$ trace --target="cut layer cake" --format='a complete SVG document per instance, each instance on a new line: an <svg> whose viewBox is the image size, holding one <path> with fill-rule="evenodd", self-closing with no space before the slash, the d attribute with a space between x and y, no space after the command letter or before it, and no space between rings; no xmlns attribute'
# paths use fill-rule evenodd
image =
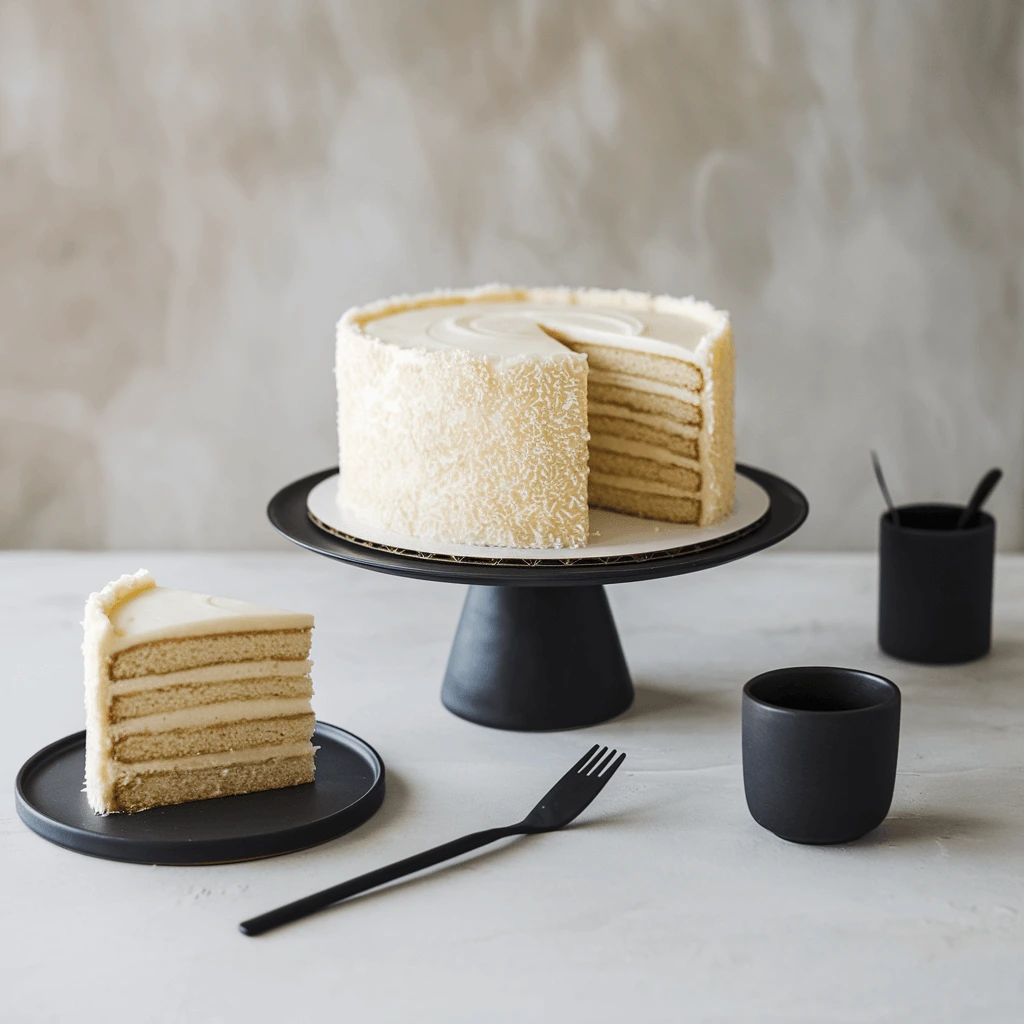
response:
<svg viewBox="0 0 1024 1024"><path fill-rule="evenodd" d="M86 724L86 792L90 806L98 813L139 811L151 807L302 784L314 780L312 688L309 657L313 616L158 586L145 570L123 577L90 596L85 606L84 645Z"/></svg>
<svg viewBox="0 0 1024 1024"><path fill-rule="evenodd" d="M337 502L345 512L373 528L407 536L512 548L577 547L587 543L590 506L677 523L712 524L731 514L735 487L732 334L728 315L703 302L633 292L559 288L516 288L494 285L472 290L404 296L349 310L338 323L336 365L340 470Z"/></svg>

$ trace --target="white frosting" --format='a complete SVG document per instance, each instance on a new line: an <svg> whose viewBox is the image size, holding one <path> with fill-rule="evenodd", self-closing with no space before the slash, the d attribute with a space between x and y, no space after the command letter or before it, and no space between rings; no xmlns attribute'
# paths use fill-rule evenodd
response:
<svg viewBox="0 0 1024 1024"><path fill-rule="evenodd" d="M454 309L441 307L413 309L364 322L364 330L380 340L406 348L420 348L434 351L456 349L502 358L520 355L564 355L565 347L544 328L582 342L663 354L693 356L707 330L707 326L691 319L645 310L638 315L625 311L599 307L585 308L529 303L501 304L496 311L494 303L469 303Z"/></svg>
<svg viewBox="0 0 1024 1024"><path fill-rule="evenodd" d="M120 680L114 680L109 683L110 696L119 696L154 689L199 683L211 683L241 680L287 677L300 677L308 675L313 663L308 660L263 660L212 665L158 675L141 676Z"/></svg>
<svg viewBox="0 0 1024 1024"><path fill-rule="evenodd" d="M522 305L509 311L495 311L495 304L478 303L454 307L432 307L415 309L388 315L364 324L363 330L379 340L405 348L425 349L430 351L461 350L480 355L503 357L526 355L565 355L565 347L545 332L538 324L539 307Z"/></svg>
<svg viewBox="0 0 1024 1024"><path fill-rule="evenodd" d="M117 638L110 617L120 604L155 587L155 580L145 569L133 575L124 575L87 599L83 620L84 636L83 644L86 722L86 793L91 808L98 813L105 813L111 806L116 775L111 758L111 738L109 730L109 660Z"/></svg>
<svg viewBox="0 0 1024 1024"><path fill-rule="evenodd" d="M109 614L114 634L110 653L130 647L159 640L228 633L312 628L313 616L226 598L154 586L134 596L133 600L116 605Z"/></svg>
<svg viewBox="0 0 1024 1024"><path fill-rule="evenodd" d="M291 697L228 701L135 717L112 725L111 734L113 738L146 733L152 734L179 729L200 728L232 722L296 716L312 712L309 697Z"/></svg>
<svg viewBox="0 0 1024 1024"><path fill-rule="evenodd" d="M704 302L624 291L609 292L592 289L516 289L496 284L462 293L441 292L415 297L402 297L348 312L341 322L356 325L368 335L395 346L431 351L458 350L498 359L520 356L555 356L566 353L565 347L546 332L544 327L580 342L651 353L702 363L708 344L726 329L728 317Z"/></svg>
<svg viewBox="0 0 1024 1024"><path fill-rule="evenodd" d="M212 767L228 767L234 765L250 764L305 755L317 750L310 741L297 741L289 744L276 744L233 751L229 751L125 764L116 763L112 767L117 778L126 778L136 775L162 771L200 769Z"/></svg>

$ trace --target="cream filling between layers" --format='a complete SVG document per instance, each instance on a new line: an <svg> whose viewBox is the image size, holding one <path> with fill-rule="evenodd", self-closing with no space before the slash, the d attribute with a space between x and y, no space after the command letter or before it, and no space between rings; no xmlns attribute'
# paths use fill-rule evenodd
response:
<svg viewBox="0 0 1024 1024"><path fill-rule="evenodd" d="M179 729L201 727L227 723L293 716L312 713L311 703L308 697L296 698L271 698L259 700L238 700L153 714L125 720L110 726L110 733L113 738L142 733L157 733Z"/></svg>
<svg viewBox="0 0 1024 1024"><path fill-rule="evenodd" d="M676 454L661 447L649 443L597 433L591 436L590 447L646 459L664 464L693 469L699 472L702 464L697 460Z"/></svg>
<svg viewBox="0 0 1024 1024"><path fill-rule="evenodd" d="M588 403L588 415L621 419L628 422L636 422L666 433L674 434L690 439L697 439L700 434L700 427L690 424L683 424L671 418L650 413L636 412L622 406L606 403L592 401Z"/></svg>
<svg viewBox="0 0 1024 1024"><path fill-rule="evenodd" d="M669 497L701 499L701 491L687 490L658 482L592 471L589 478L591 483L613 487L620 490L648 493Z"/></svg>
<svg viewBox="0 0 1024 1024"><path fill-rule="evenodd" d="M111 770L120 778L161 771L184 770L257 763L306 755L319 750L309 741L299 741L294 743L270 745L237 750L134 763L110 762Z"/></svg>
<svg viewBox="0 0 1024 1024"><path fill-rule="evenodd" d="M160 689L177 685L218 682L247 679L278 677L305 676L310 672L313 663L309 660L261 660L213 665L156 675L149 675L111 681L109 685L110 696L119 696L151 689Z"/></svg>
<svg viewBox="0 0 1024 1024"><path fill-rule="evenodd" d="M588 380L593 383L617 386L624 389L662 395L697 406L701 405L701 393L630 374L603 370L589 369Z"/></svg>

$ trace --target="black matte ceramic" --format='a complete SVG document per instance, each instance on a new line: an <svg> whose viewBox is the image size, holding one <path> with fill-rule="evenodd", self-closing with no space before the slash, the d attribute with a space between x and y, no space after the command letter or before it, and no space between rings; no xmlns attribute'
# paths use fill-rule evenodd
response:
<svg viewBox="0 0 1024 1024"><path fill-rule="evenodd" d="M787 841L808 844L834 844L855 840L880 825L888 813L893 794L897 761L901 702L898 687L886 678L857 670L827 667L801 667L776 670L757 676L744 686L742 701L742 763L747 808L759 824Z"/></svg>
<svg viewBox="0 0 1024 1024"><path fill-rule="evenodd" d="M533 731L557 730L596 724L624 711L632 701L633 690L603 585L681 575L728 563L776 544L795 532L807 517L808 503L798 488L763 470L738 464L737 471L758 483L770 496L770 511L750 531L698 550L635 561L529 565L435 560L357 544L322 530L308 517L307 497L311 489L338 470L328 469L290 484L275 495L267 509L273 527L295 543L319 554L374 571L432 581L471 584L451 652L442 692L443 704L460 717L496 728Z"/></svg>
<svg viewBox="0 0 1024 1024"><path fill-rule="evenodd" d="M941 664L971 661L987 654L990 649L995 531L995 520L988 514L980 511L969 526L958 530L955 526L963 506L930 504L899 507L897 526L889 512L880 517L880 570L878 642L884 652L910 662Z"/></svg>
<svg viewBox="0 0 1024 1024"><path fill-rule="evenodd" d="M258 859L302 849L333 839L361 825L380 808L385 792L385 767L374 749L353 734L318 721L313 741L319 748L316 755L316 780L313 784L157 808L131 814L96 815L88 805L83 789L85 732L76 733L39 750L23 766L16 780L16 808L25 824L44 838L74 851L108 859L151 864L194 865Z"/></svg>
<svg viewBox="0 0 1024 1024"><path fill-rule="evenodd" d="M531 731L567 729L605 721L627 710L633 699L632 683L604 588L598 585L572 588L470 587L451 649L442 689L442 702L451 712L476 723L498 728Z"/></svg>

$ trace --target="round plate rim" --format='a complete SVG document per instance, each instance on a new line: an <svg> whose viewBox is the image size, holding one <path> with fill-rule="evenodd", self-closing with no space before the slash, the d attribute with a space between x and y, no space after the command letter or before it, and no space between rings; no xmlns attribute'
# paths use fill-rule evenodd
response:
<svg viewBox="0 0 1024 1024"><path fill-rule="evenodd" d="M75 852L110 860L135 863L180 866L233 863L267 858L301 850L329 841L356 829L372 817L383 803L386 786L386 768L379 754L370 744L355 734L332 724L317 720L314 741L332 741L354 751L373 771L373 780L368 789L354 801L319 818L252 835L205 839L138 839L126 836L103 835L57 819L39 809L27 796L26 783L34 773L56 757L85 743L85 730L67 735L44 746L28 757L17 773L15 784L15 803L19 817L28 828L48 841ZM205 809L215 809L220 800L233 799L225 797L202 802Z"/></svg>
<svg viewBox="0 0 1024 1024"><path fill-rule="evenodd" d="M274 528L290 541L315 553L365 569L417 579L475 585L550 586L598 585L640 581L704 570L753 554L784 540L802 526L809 512L808 500L797 487L773 473L743 464L737 464L736 471L752 479L767 491L770 501L767 515L749 531L704 548L640 560L544 564L520 564L444 561L400 554L346 541L317 527L308 515L306 499L310 489L338 471L336 466L296 480L279 490L268 504L267 515Z"/></svg>

